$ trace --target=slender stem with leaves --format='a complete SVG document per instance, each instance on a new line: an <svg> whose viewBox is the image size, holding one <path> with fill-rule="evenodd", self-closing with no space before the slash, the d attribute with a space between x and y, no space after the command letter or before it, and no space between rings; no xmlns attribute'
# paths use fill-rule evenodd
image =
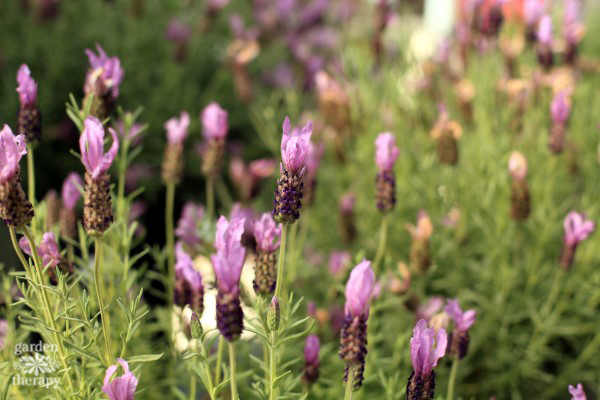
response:
<svg viewBox="0 0 600 400"><path fill-rule="evenodd" d="M101 289L101 281L102 273L101 275L102 260L102 241L100 237L95 237L95 251L94 274L94 279L97 298L98 305L100 309L100 314L102 325L103 335L106 349L106 356L105 360L107 366L112 363L112 354L110 331L108 317L105 308L103 296Z"/></svg>

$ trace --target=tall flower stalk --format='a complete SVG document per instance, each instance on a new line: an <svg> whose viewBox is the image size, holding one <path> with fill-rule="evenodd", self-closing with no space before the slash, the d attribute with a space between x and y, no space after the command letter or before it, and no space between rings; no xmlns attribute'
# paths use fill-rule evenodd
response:
<svg viewBox="0 0 600 400"><path fill-rule="evenodd" d="M111 365L113 358L112 353L109 317L105 309L104 299L101 286L102 272L102 237L105 231L109 228L113 221L112 203L110 191L110 178L107 172L111 165L118 151L119 145L117 134L112 128L108 129L113 139L109 152L104 153L104 142L105 132L101 122L95 117L90 116L85 119L84 128L79 141L80 146L81 158L86 170L85 179L84 208L84 217L83 224L87 233L94 238L95 250L94 273L94 280L101 319L103 334L106 350L106 365Z"/></svg>
<svg viewBox="0 0 600 400"><path fill-rule="evenodd" d="M200 117L203 130L202 131L204 139L202 151L202 172L206 180L206 200L208 216L212 219L215 211L214 192L215 181L219 176L222 166L225 148L225 141L228 129L228 115L227 111L220 107L218 103L214 102L208 105L202 112Z"/></svg>

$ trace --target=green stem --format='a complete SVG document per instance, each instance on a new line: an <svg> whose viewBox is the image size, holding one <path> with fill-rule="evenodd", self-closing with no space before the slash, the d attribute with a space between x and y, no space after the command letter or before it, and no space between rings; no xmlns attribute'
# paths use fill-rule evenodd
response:
<svg viewBox="0 0 600 400"><path fill-rule="evenodd" d="M238 400L236 379L235 376L236 367L235 348L234 342L229 342L229 346L230 368L230 377L231 399L234 400Z"/></svg>
<svg viewBox="0 0 600 400"><path fill-rule="evenodd" d="M382 259L385 252L386 243L387 239L387 231L389 216L389 214L385 214L381 222L380 231L380 238L378 247L376 255L373 264L373 268L375 273L377 274L379 270L379 265Z"/></svg>
<svg viewBox="0 0 600 400"><path fill-rule="evenodd" d="M175 184L171 183L167 183L166 192L165 225L166 223L166 236L168 259L167 273L168 277L167 286L167 306L170 313L173 305L173 297L175 273L174 268L175 261L174 242L174 222L173 218L174 208ZM171 341L171 336L169 336L169 341Z"/></svg>
<svg viewBox="0 0 600 400"><path fill-rule="evenodd" d="M125 198L125 186L127 166L127 155L129 142L126 138L122 143L120 150L119 162L118 169L118 179L117 202L117 216L120 220L124 220Z"/></svg>
<svg viewBox="0 0 600 400"><path fill-rule="evenodd" d="M207 385L208 385L207 389L209 393L208 393L210 398L213 399L213 390L214 388L212 378L208 361L208 354L201 339L197 340L200 346L202 356L206 358L203 359L204 366L206 371Z"/></svg>
<svg viewBox="0 0 600 400"><path fill-rule="evenodd" d="M106 349L106 357L107 366L112 364L112 352L108 319L105 309L103 298L100 285L101 276L101 264L102 242L100 237L95 237L95 248L94 277L97 300L99 306L103 332Z"/></svg>
<svg viewBox="0 0 600 400"><path fill-rule="evenodd" d="M216 360L214 385L217 386L219 385L221 376L221 367L224 348L224 341L225 339L221 336L219 339L219 341Z"/></svg>
<svg viewBox="0 0 600 400"><path fill-rule="evenodd" d="M196 381L195 376L192 372L190 375L190 394L189 399L191 400L195 400L196 398Z"/></svg>
<svg viewBox="0 0 600 400"><path fill-rule="evenodd" d="M447 398L447 400L452 400L454 397L454 389L455 385L456 377L459 361L457 357L455 357L452 363L451 371L450 376L448 383Z"/></svg>
<svg viewBox="0 0 600 400"><path fill-rule="evenodd" d="M275 295L280 302L282 302L281 291L282 293L282 288L284 281L283 270L285 254L286 246L287 228L287 224L282 224L281 239L279 258L278 262L277 277L276 284Z"/></svg>
<svg viewBox="0 0 600 400"><path fill-rule="evenodd" d="M28 195L30 203L35 206L35 174L34 161L33 148L31 144L27 144L27 155L28 177Z"/></svg>
<svg viewBox="0 0 600 400"><path fill-rule="evenodd" d="M48 323L53 331L52 334L56 343L60 361L67 379L67 385L72 392L74 386L69 373L69 368L66 359L66 352L63 344L58 335L58 328L52 307L51 308L47 290L44 286L43 276L41 275L42 267L42 263L36 248L34 239L31 233L27 227L24 224L21 228L29 243L32 253L35 266L34 269L37 275L37 279L41 288L40 294L48 321Z"/></svg>
<svg viewBox="0 0 600 400"><path fill-rule="evenodd" d="M276 333L271 331L271 342L269 346L270 371L269 400L273 400L276 398L275 393L274 384L276 376L276 354L275 347Z"/></svg>
<svg viewBox="0 0 600 400"><path fill-rule="evenodd" d="M206 194L207 214L211 220L214 216L214 178L210 177L206 177Z"/></svg>
<svg viewBox="0 0 600 400"><path fill-rule="evenodd" d="M345 391L344 400L352 400L353 392L354 371L355 369L353 365L351 365L350 367L349 365L348 378L346 384Z"/></svg>

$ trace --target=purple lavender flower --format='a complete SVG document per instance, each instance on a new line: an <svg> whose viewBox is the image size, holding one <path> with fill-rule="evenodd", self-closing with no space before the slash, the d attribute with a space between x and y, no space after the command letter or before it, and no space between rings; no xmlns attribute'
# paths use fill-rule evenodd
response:
<svg viewBox="0 0 600 400"><path fill-rule="evenodd" d="M19 162L22 156L26 154L25 136L21 135L15 136L9 126L5 124L3 128L0 132L0 182L3 183L13 179L19 170Z"/></svg>
<svg viewBox="0 0 600 400"><path fill-rule="evenodd" d="M261 217L254 222L254 236L256 243L256 254L254 288L257 293L266 295L272 293L275 289L277 280L276 259L275 251L280 247L281 224L276 224L270 213L263 213Z"/></svg>
<svg viewBox="0 0 600 400"><path fill-rule="evenodd" d="M450 346L449 344L448 354L456 356L460 359L464 358L467 352L469 343L469 338L468 329L475 323L476 317L476 311L473 309L463 312L457 300L448 300L447 306L444 309L454 323L455 330L451 334L449 340Z"/></svg>
<svg viewBox="0 0 600 400"><path fill-rule="evenodd" d="M62 188L61 194L63 207L69 210L73 210L81 196L83 190L84 182L79 173L71 172L67 177L63 183Z"/></svg>
<svg viewBox="0 0 600 400"><path fill-rule="evenodd" d="M320 342L318 336L313 334L308 336L305 343L304 352L304 358L305 362L303 380L308 383L311 384L316 382L319 376L319 360Z"/></svg>
<svg viewBox="0 0 600 400"><path fill-rule="evenodd" d="M104 154L104 141L105 131L100 120L92 116L85 118L84 124L85 128L81 134L79 142L82 160L87 172L93 179L97 179L109 169L117 153L119 146L119 141L116 132L111 128L108 129L112 136L113 142L108 152Z"/></svg>
<svg viewBox="0 0 600 400"><path fill-rule="evenodd" d="M204 216L204 206L200 204L191 202L187 202L184 206L175 232L176 237L184 243L188 248L193 249L196 245L200 244L202 240L198 232L199 224L202 220Z"/></svg>
<svg viewBox="0 0 600 400"><path fill-rule="evenodd" d="M204 307L203 302L204 289L201 274L194 267L193 261L189 254L185 251L181 242L176 245L175 255L176 259L175 271L174 304L182 308L189 305L192 310L199 315L202 315Z"/></svg>
<svg viewBox="0 0 600 400"><path fill-rule="evenodd" d="M428 322L443 306L444 302L444 298L437 296L433 296L424 304L419 305L415 313L417 321L423 319Z"/></svg>
<svg viewBox="0 0 600 400"><path fill-rule="evenodd" d="M587 400L587 398L582 385L581 383L578 383L576 387L572 386L574 385L569 385L568 389L571 396L572 396L571 400Z"/></svg>
<svg viewBox="0 0 600 400"><path fill-rule="evenodd" d="M227 111L220 107L219 103L213 102L204 108L201 114L201 119L203 130L203 136L207 139L223 139L226 137L228 128L228 115Z"/></svg>
<svg viewBox="0 0 600 400"><path fill-rule="evenodd" d="M393 168L395 162L399 154L393 134L389 132L380 133L375 142L376 147L375 160L379 170L376 179L376 203L377 207L381 212L385 213L390 211L394 208L396 200L395 187L396 183Z"/></svg>
<svg viewBox="0 0 600 400"><path fill-rule="evenodd" d="M571 108L569 99L565 91L559 91L554 97L550 105L551 117L554 124L564 125L568 119L570 114Z"/></svg>
<svg viewBox="0 0 600 400"><path fill-rule="evenodd" d="M177 144L181 144L185 140L188 135L188 129L190 122L190 118L187 112L184 111L180 113L180 118L174 117L168 120L164 125L164 127L167 132L167 138L169 143Z"/></svg>
<svg viewBox="0 0 600 400"><path fill-rule="evenodd" d="M89 49L85 51L90 63L90 70L87 76L84 91L87 94L93 94L99 97L103 97L110 94L113 100L119 96L119 87L125 74L118 57L108 57L99 44L96 47L98 53L97 55Z"/></svg>
<svg viewBox="0 0 600 400"><path fill-rule="evenodd" d="M335 251L335 250L330 253L328 264L329 272L332 276L338 276L336 277L342 276L351 261L351 254L347 251Z"/></svg>
<svg viewBox="0 0 600 400"><path fill-rule="evenodd" d="M312 122L308 121L302 130L298 129L292 129L289 117L286 117L283 124L283 135L281 143L281 151L283 166L282 168L290 174L303 176L306 169L305 163L309 151L310 143L310 138L312 134Z"/></svg>
<svg viewBox="0 0 600 400"><path fill-rule="evenodd" d="M116 131L121 142L129 141L129 143L135 146L139 144L142 138L142 134L145 126L139 123L134 123L126 133L125 128L125 122L122 118L115 123Z"/></svg>
<svg viewBox="0 0 600 400"><path fill-rule="evenodd" d="M192 32L192 28L187 24L183 22L180 18L174 17L169 20L166 31L165 35L168 40L178 44L184 44L188 41L191 36Z"/></svg>
<svg viewBox="0 0 600 400"><path fill-rule="evenodd" d="M248 166L250 174L253 179L264 179L272 176L276 166L276 160L264 158L251 161Z"/></svg>
<svg viewBox="0 0 600 400"><path fill-rule="evenodd" d="M413 330L413 335L410 341L411 363L412 361L413 371L408 381L406 393L406 399L413 400L434 397L435 375L433 369L444 355L446 351L447 343L447 332L441 327L436 334L434 328L428 328L426 321L420 319Z"/></svg>
<svg viewBox="0 0 600 400"><path fill-rule="evenodd" d="M528 26L535 26L538 22L544 13L545 9L545 5L543 1L537 0L525 0L523 8L523 12L525 21Z"/></svg>
<svg viewBox="0 0 600 400"><path fill-rule="evenodd" d="M217 326L222 335L229 341L234 341L238 339L243 329L243 313L239 297L239 282L245 258L245 249L241 242L241 238L244 230L245 219L233 219L229 221L222 215L217 224L217 230L215 242L216 253L211 256L212 263L217 281L218 292L217 297Z"/></svg>
<svg viewBox="0 0 600 400"><path fill-rule="evenodd" d="M281 175L277 185L275 196L273 214L276 221L279 222L294 223L300 216L300 210L302 206L302 201L304 185L303 179L306 169L305 163L308 152L310 139L312 132L312 122L308 121L302 130L298 129L293 130L288 116L286 117L283 124L283 135L281 145L282 162L280 165L280 171Z"/></svg>
<svg viewBox="0 0 600 400"><path fill-rule="evenodd" d="M569 269L572 265L574 260L576 249L579 243L588 238L595 228L595 223L591 220L585 220L585 214L572 211L567 216L564 221L564 226L563 249L561 257L561 266L566 269Z"/></svg>
<svg viewBox="0 0 600 400"><path fill-rule="evenodd" d="M108 396L110 400L134 400L136 389L138 384L138 380L130 370L128 364L125 360L118 358L117 361L118 365L113 365L107 368L103 383L102 391ZM117 371L119 364L123 370L124 374L111 380L112 377Z"/></svg>
<svg viewBox="0 0 600 400"><path fill-rule="evenodd" d="M51 266L49 267L56 267L61 262L61 258L56 239L54 233L50 232L45 232L43 236L42 240L39 246L37 246L38 255L42 258L43 267ZM19 242L19 246L23 252L31 256L32 256L31 248L26 237L22 237Z"/></svg>
<svg viewBox="0 0 600 400"><path fill-rule="evenodd" d="M362 386L366 355L367 355L367 322L369 311L369 300L371 299L375 283L375 278L370 261L364 259L352 271L346 286L346 291L345 318L340 340L340 349L339 353L340 357L346 363L344 380L347 381L349 373L353 373L353 387L356 391Z"/></svg>
<svg viewBox="0 0 600 400"><path fill-rule="evenodd" d="M569 43L575 44L579 41L581 37L579 34L582 28L581 17L581 0L565 0L564 17L564 29L566 36L566 38Z"/></svg>
<svg viewBox="0 0 600 400"><path fill-rule="evenodd" d="M352 192L346 192L340 199L340 208L342 212L346 213L350 213L354 211L354 209L356 202L356 195Z"/></svg>
<svg viewBox="0 0 600 400"><path fill-rule="evenodd" d="M21 108L35 108L37 101L37 84L31 76L30 70L26 64L22 64L18 71L17 78L18 86L16 90L19 94Z"/></svg>

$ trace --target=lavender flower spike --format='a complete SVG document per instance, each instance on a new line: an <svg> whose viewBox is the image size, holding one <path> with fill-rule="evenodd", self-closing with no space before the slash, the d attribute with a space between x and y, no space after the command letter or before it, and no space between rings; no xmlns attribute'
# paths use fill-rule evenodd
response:
<svg viewBox="0 0 600 400"><path fill-rule="evenodd" d="M175 274L174 299L174 304L182 308L188 305L197 315L202 315L204 308L203 300L204 292L204 288L201 274L194 268L193 261L189 254L184 250L181 241L176 246L175 253L176 257Z"/></svg>
<svg viewBox="0 0 600 400"><path fill-rule="evenodd" d="M118 365L113 365L107 368L103 383L102 391L107 395L110 400L132 400L134 399L138 381L134 374L130 370L128 364L125 360L118 358L117 361ZM124 374L115 378L111 381L112 376L116 373L119 365L122 367Z"/></svg>
<svg viewBox="0 0 600 400"><path fill-rule="evenodd" d="M181 179L184 167L183 154L183 143L188 134L188 129L190 122L190 118L188 113L184 111L180 113L180 118L174 117L168 120L163 126L167 132L167 144L164 155L162 167L162 177L165 182L178 183Z"/></svg>
<svg viewBox="0 0 600 400"><path fill-rule="evenodd" d="M570 114L571 108L570 102L567 95L564 91L559 91L554 97L551 103L550 108L552 120L554 124L565 124Z"/></svg>
<svg viewBox="0 0 600 400"><path fill-rule="evenodd" d="M456 356L460 359L464 358L468 350L469 340L468 329L475 323L476 317L476 311L472 309L465 312L461 309L457 300L448 300L448 304L444 309L453 321L455 329L450 336L449 341L450 343L448 351L449 354Z"/></svg>
<svg viewBox="0 0 600 400"><path fill-rule="evenodd" d="M203 205L190 202L188 202L184 205L175 233L176 237L184 243L188 248L188 250L193 249L197 245L201 243L202 241L198 231L198 226L204 215L204 209Z"/></svg>
<svg viewBox="0 0 600 400"><path fill-rule="evenodd" d="M303 179L306 169L305 163L308 152L309 144L312 131L312 122L308 121L302 130L296 129L292 130L289 117L286 117L282 126L283 134L281 145L282 162L280 165L281 176L277 183L277 190L275 193L274 208L273 212L275 220L282 223L294 223L300 216L300 210L302 206L302 201L304 186Z"/></svg>
<svg viewBox="0 0 600 400"><path fill-rule="evenodd" d="M7 225L17 228L30 222L34 214L33 208L26 196L20 183L20 171L19 162L23 154L26 154L25 137L22 135L14 136L9 126L5 124L3 128L0 132L0 216Z"/></svg>
<svg viewBox="0 0 600 400"><path fill-rule="evenodd" d="M87 100L90 96L94 96L91 109L91 114L101 119L106 118L111 112L114 106L115 101L119 95L119 88L124 75L124 71L118 57L108 57L98 43L96 47L98 55L88 49L85 51L90 63L90 68L87 74L84 87L84 91Z"/></svg>
<svg viewBox="0 0 600 400"><path fill-rule="evenodd" d="M367 350L367 322L369 311L369 301L372 295L375 283L375 278L370 261L365 259L354 268L347 283L346 288L345 318L340 339L340 347L339 356L346 363L344 381L347 381L349 373L353 373L353 386L354 390L358 390L362 386Z"/></svg>
<svg viewBox="0 0 600 400"><path fill-rule="evenodd" d="M554 62L553 58L552 45L553 39L552 20L551 16L546 14L540 18L538 26L537 37L538 42L537 55L539 63L546 69L551 68Z"/></svg>
<svg viewBox="0 0 600 400"><path fill-rule="evenodd" d="M572 211L567 216L564 221L564 228L563 249L561 257L561 266L566 269L570 268L574 260L576 248L580 242L588 238L595 228L595 223L591 220L585 220L585 214Z"/></svg>
<svg viewBox="0 0 600 400"><path fill-rule="evenodd" d="M389 131L379 134L375 142L376 147L375 160L379 170L376 179L376 203L377 207L380 211L385 213L390 211L394 208L396 201L395 189L396 185L395 176L393 170L393 166L399 154L394 136Z"/></svg>
<svg viewBox="0 0 600 400"><path fill-rule="evenodd" d="M227 135L228 127L228 115L227 111L220 107L218 103L212 102L201 112L201 121L203 129L203 134L204 140L202 152L202 164L201 169L203 174L210 179L214 179L220 172L225 146L225 139Z"/></svg>
<svg viewBox="0 0 600 400"><path fill-rule="evenodd" d="M309 384L315 383L319 376L319 361L320 341L317 335L312 334L307 337L304 349L304 356L305 362L304 369L303 380Z"/></svg>
<svg viewBox="0 0 600 400"><path fill-rule="evenodd" d="M245 249L241 242L241 238L244 231L245 219L233 219L229 221L222 215L217 224L217 230L215 242L216 254L212 255L211 259L217 281L218 292L217 297L217 327L221 333L228 341L232 342L238 339L243 329L243 315L239 295L239 282L245 258Z"/></svg>
<svg viewBox="0 0 600 400"><path fill-rule="evenodd" d="M568 389L571 396L572 396L571 400L587 400L587 398L582 385L581 383L578 383L576 387L572 386L574 385L569 385Z"/></svg>
<svg viewBox="0 0 600 400"><path fill-rule="evenodd" d="M254 237L256 241L256 248L257 252L256 256L254 288L257 293L264 294L270 294L275 290L277 278L276 261L276 250L280 247L281 224L276 224L270 213L263 213L259 219L254 222Z"/></svg>
<svg viewBox="0 0 600 400"><path fill-rule="evenodd" d="M31 73L27 65L23 64L19 69L17 75L17 80L18 86L16 90L19 94L20 106L18 114L18 133L26 136L28 144L40 140L41 134L41 113L37 105L37 84L31 76Z"/></svg>
<svg viewBox="0 0 600 400"><path fill-rule="evenodd" d="M411 360L413 367L413 371L408 381L406 392L406 396L407 400L431 399L434 397L435 375L433 369L444 355L446 351L447 343L447 332L442 327L438 330L436 335L434 328L428 328L427 323L420 319L413 330L413 335L410 341Z"/></svg>
<svg viewBox="0 0 600 400"><path fill-rule="evenodd" d="M59 220L60 220L61 235L71 238L75 237L77 228L77 217L75 213L75 207L82 194L84 186L84 182L80 175L72 171L63 182L61 194L63 207L60 210Z"/></svg>
<svg viewBox="0 0 600 400"><path fill-rule="evenodd" d="M108 152L104 154L104 139L105 133L101 122L95 117L89 116L84 122L85 128L81 135L79 143L83 163L86 169L85 180L84 207L84 217L83 224L88 234L100 237L113 221L109 176L107 172L113 161L119 147L118 136L112 128L108 128L113 138L113 144Z"/></svg>

